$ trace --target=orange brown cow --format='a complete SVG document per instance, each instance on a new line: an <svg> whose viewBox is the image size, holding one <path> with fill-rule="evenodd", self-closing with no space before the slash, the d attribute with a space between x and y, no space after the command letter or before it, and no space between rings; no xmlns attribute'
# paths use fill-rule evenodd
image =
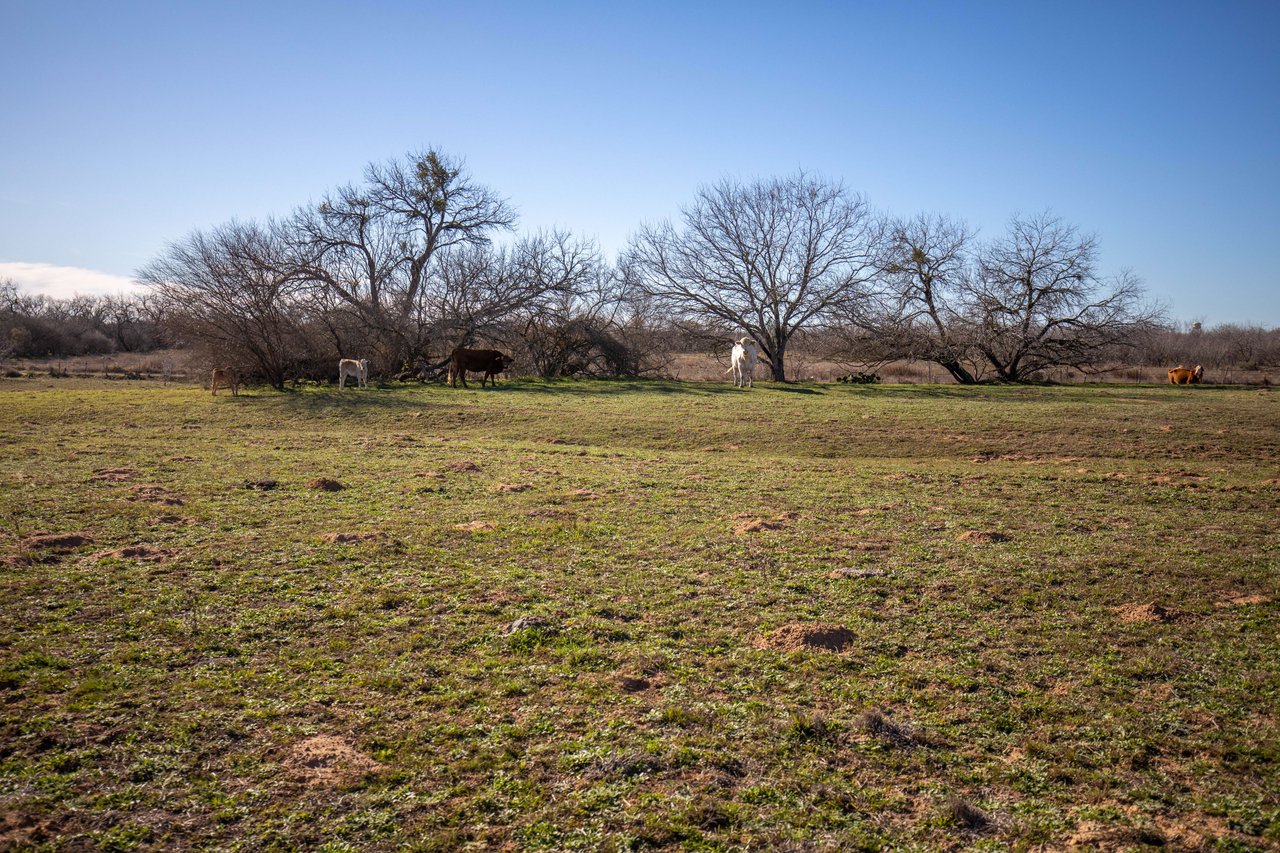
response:
<svg viewBox="0 0 1280 853"><path fill-rule="evenodd" d="M211 393L216 396L218 388L229 388L234 396L238 396L238 378L236 372L233 368L213 368L211 375Z"/></svg>
<svg viewBox="0 0 1280 853"><path fill-rule="evenodd" d="M1196 365L1194 369L1188 369L1181 365L1167 372L1169 383L1177 385L1199 384L1202 378L1203 370L1202 365Z"/></svg>

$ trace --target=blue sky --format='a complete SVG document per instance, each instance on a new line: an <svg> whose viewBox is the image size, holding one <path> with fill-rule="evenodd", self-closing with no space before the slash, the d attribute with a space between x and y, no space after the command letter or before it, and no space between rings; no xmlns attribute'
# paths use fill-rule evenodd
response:
<svg viewBox="0 0 1280 853"><path fill-rule="evenodd" d="M637 3L221 2L0 2L0 274L54 293L119 285L174 238L230 220L282 214L359 175L365 164L433 145L464 158L474 177L508 198L519 211L521 230L557 226L594 239L612 257L640 223L675 216L700 184L807 171L842 180L880 210L897 214L946 212L995 237L1013 214L1051 211L1099 237L1104 270L1133 269L1176 319L1280 325L1280 273L1271 252L1280 244L1280 2Z"/></svg>

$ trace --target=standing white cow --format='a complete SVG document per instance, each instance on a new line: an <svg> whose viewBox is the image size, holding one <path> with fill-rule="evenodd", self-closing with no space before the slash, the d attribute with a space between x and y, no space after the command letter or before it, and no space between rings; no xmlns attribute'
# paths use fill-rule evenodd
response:
<svg viewBox="0 0 1280 853"><path fill-rule="evenodd" d="M733 373L735 387L746 388L753 387L754 372L758 356L758 350L756 342L747 336L735 341L731 355L731 365L728 371Z"/></svg>
<svg viewBox="0 0 1280 853"><path fill-rule="evenodd" d="M367 388L368 367L369 361L363 358L358 360L344 358L339 361L339 383L340 389L345 388L345 379L350 376L356 379L359 388Z"/></svg>

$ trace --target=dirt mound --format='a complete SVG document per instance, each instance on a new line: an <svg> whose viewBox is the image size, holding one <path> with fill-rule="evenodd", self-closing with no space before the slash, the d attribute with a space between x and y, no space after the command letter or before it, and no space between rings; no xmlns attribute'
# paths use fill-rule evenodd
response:
<svg viewBox="0 0 1280 853"><path fill-rule="evenodd" d="M854 568L856 567L843 567L832 570L827 577L834 579L861 579L887 576L888 572L882 568L874 567Z"/></svg>
<svg viewBox="0 0 1280 853"><path fill-rule="evenodd" d="M312 480L307 484L309 489L330 492L342 491L346 487L339 481L327 478L317 478Z"/></svg>
<svg viewBox="0 0 1280 853"><path fill-rule="evenodd" d="M398 544L388 534L378 531L361 533L331 533L324 536L323 541L333 544L346 544L368 542L376 542L392 544Z"/></svg>
<svg viewBox="0 0 1280 853"><path fill-rule="evenodd" d="M789 511L784 511L770 518L754 518L741 514L734 517L737 521L733 528L734 533L739 535L749 533L780 530L785 528L787 522L792 521L799 517L797 513Z"/></svg>
<svg viewBox="0 0 1280 853"><path fill-rule="evenodd" d="M182 506L185 502L180 498L174 495L165 487L155 484L140 484L130 488L130 495L125 499L132 502L142 502L155 503L166 506Z"/></svg>
<svg viewBox="0 0 1280 853"><path fill-rule="evenodd" d="M558 628L554 622L544 617L533 615L528 615L517 618L503 628L500 633L504 636L510 636L518 632L526 630L539 629L547 633L558 633Z"/></svg>
<svg viewBox="0 0 1280 853"><path fill-rule="evenodd" d="M533 488L532 484L524 483L520 484L498 483L491 488L491 491L502 493L516 493L526 491Z"/></svg>
<svg viewBox="0 0 1280 853"><path fill-rule="evenodd" d="M35 534L27 537L20 542L21 547L27 550L42 550L58 552L68 552L82 546L93 542L93 537L86 533L79 532L64 534Z"/></svg>
<svg viewBox="0 0 1280 853"><path fill-rule="evenodd" d="M1216 602L1216 606L1221 608L1245 606L1266 603L1272 600L1271 596L1260 594L1248 595L1234 596L1221 601Z"/></svg>
<svg viewBox="0 0 1280 853"><path fill-rule="evenodd" d="M459 461L444 466L445 470L460 473L480 472L481 468L473 462L469 461Z"/></svg>
<svg viewBox="0 0 1280 853"><path fill-rule="evenodd" d="M754 639L752 644L755 648L785 651L792 651L808 649L817 649L840 652L851 646L857 637L853 632L839 625L819 623L790 623Z"/></svg>
<svg viewBox="0 0 1280 853"><path fill-rule="evenodd" d="M153 519L151 525L174 524L190 525L197 523L197 519L193 517L186 517L170 514L166 514Z"/></svg>
<svg viewBox="0 0 1280 853"><path fill-rule="evenodd" d="M318 735L294 744L285 762L286 766L310 785L336 785L355 780L382 770L383 765L355 748L343 738L327 735Z"/></svg>
<svg viewBox="0 0 1280 853"><path fill-rule="evenodd" d="M594 500L602 498L603 496L588 489L583 488L574 490L568 493L567 497L583 500Z"/></svg>
<svg viewBox="0 0 1280 853"><path fill-rule="evenodd" d="M277 480L273 479L259 479L257 480L246 480L243 484L243 488L251 490L256 490L267 491L276 489L279 484Z"/></svg>
<svg viewBox="0 0 1280 853"><path fill-rule="evenodd" d="M1004 542L1009 541L1010 537L1004 534L994 531L967 530L958 537L957 541L985 544Z"/></svg>
<svg viewBox="0 0 1280 853"><path fill-rule="evenodd" d="M54 841L58 833L47 819L41 819L29 814L15 811L9 811L0 816L0 850L16 850L25 849L35 845Z"/></svg>
<svg viewBox="0 0 1280 853"><path fill-rule="evenodd" d="M634 693L646 691L652 686L650 681L642 677L623 676L619 678L618 683L622 691L628 693Z"/></svg>
<svg viewBox="0 0 1280 853"><path fill-rule="evenodd" d="M1108 853L1131 850L1141 846L1164 846L1167 840L1162 833L1156 830L1125 826L1109 826L1099 822L1087 821L1080 824L1073 835L1067 841L1067 849L1097 851Z"/></svg>
<svg viewBox="0 0 1280 853"><path fill-rule="evenodd" d="M147 562L167 562L174 558L176 552L171 549L157 548L147 545L135 545L99 552L94 555L94 559L98 560L111 559L126 559Z"/></svg>
<svg viewBox="0 0 1280 853"><path fill-rule="evenodd" d="M113 482L125 481L130 479L139 473L136 469L124 467L118 468L103 468L95 469L91 480Z"/></svg>
<svg viewBox="0 0 1280 853"><path fill-rule="evenodd" d="M1133 623L1167 623L1175 621L1183 617L1184 613L1174 608L1168 608L1156 603L1131 603L1112 608L1121 621Z"/></svg>
<svg viewBox="0 0 1280 853"><path fill-rule="evenodd" d="M494 525L488 522L479 520L475 520L470 522L454 525L455 529L467 532L473 532L490 531L495 529Z"/></svg>

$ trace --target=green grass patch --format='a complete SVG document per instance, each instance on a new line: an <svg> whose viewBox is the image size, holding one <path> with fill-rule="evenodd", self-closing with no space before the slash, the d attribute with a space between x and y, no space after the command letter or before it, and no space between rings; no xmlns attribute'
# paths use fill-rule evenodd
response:
<svg viewBox="0 0 1280 853"><path fill-rule="evenodd" d="M0 379L0 788L9 845L59 848L574 849L1023 849L1069 843L1272 850L1280 841L1280 603L1280 397L1265 391L1156 387L761 386L743 393L719 385L629 381L505 382L492 390L413 387L221 396L159 385Z"/></svg>

